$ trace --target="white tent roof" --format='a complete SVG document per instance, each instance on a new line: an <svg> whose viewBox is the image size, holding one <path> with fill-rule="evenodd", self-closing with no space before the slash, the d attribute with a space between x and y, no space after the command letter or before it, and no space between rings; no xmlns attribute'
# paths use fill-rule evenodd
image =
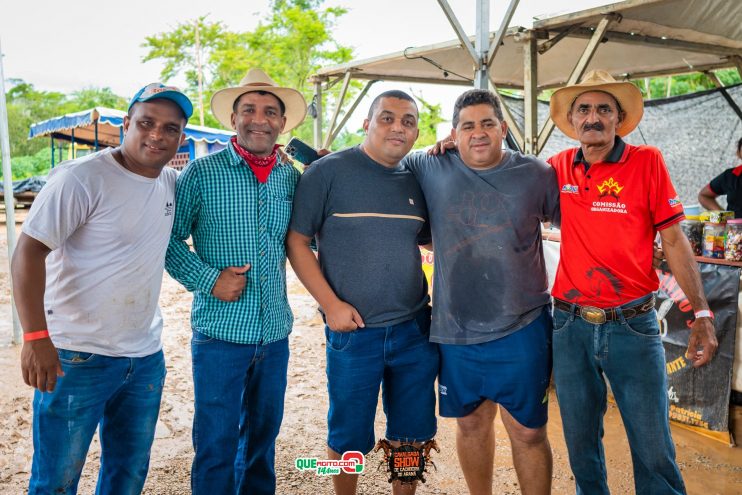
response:
<svg viewBox="0 0 742 495"><path fill-rule="evenodd" d="M563 85L582 54L594 29L603 17L612 14L614 19L586 70L601 68L608 70L618 79L697 71L742 65L742 0L629 0L579 12L535 20L533 27L540 44L566 30L571 32L538 58L538 87L542 89ZM460 41L456 40L417 48L319 70L313 77L322 80L340 78L350 69L353 78L470 85L474 75L473 63ZM526 29L517 27L509 29L490 69L490 77L499 88L522 88L524 77L524 43L520 42Z"/></svg>

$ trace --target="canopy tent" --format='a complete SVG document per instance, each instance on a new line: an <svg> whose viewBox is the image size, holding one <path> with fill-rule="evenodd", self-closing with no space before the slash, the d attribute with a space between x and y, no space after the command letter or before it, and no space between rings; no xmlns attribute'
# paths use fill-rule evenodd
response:
<svg viewBox="0 0 742 495"><path fill-rule="evenodd" d="M53 148L55 138L76 143L90 145L97 149L101 146L107 147L118 146L123 138L123 120L126 115L123 111L101 107L63 115L40 122L32 124L29 133L29 138L44 136L51 136ZM179 150L179 154L187 154L187 157L180 157L181 162L184 158L191 160L199 156L213 152L226 146L234 132L188 124L185 129L186 140ZM200 147L205 147L205 152L197 153L197 143L201 143ZM54 160L54 152L51 159Z"/></svg>
<svg viewBox="0 0 742 495"><path fill-rule="evenodd" d="M505 29L519 0L512 0L500 31L488 33L484 53L473 50L471 42L477 38L465 36L446 0L437 0L460 39L422 47L408 48L399 52L322 69L311 77L317 93L321 95L322 85L328 86L343 80L345 85L352 79L367 80L369 85L378 80L443 84L474 85L478 67L484 67L489 82L496 88L523 89L526 118L523 127L515 126L510 115L506 116L520 147L531 153L538 153L544 146L553 128L549 120L542 122L541 130L537 129L536 97L540 91L577 82L586 71L596 68L606 69L618 80L737 67L742 74L742 3L738 0L629 0L587 10L554 17L537 18L532 28L514 27ZM325 144L329 144L347 118L335 127L336 111ZM321 138L322 124L318 123L315 141ZM478 8L488 8L486 0L477 2Z"/></svg>

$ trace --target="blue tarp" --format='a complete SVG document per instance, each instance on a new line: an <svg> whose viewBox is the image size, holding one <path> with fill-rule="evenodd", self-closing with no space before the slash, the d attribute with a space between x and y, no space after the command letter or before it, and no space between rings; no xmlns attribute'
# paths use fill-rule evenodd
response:
<svg viewBox="0 0 742 495"><path fill-rule="evenodd" d="M25 192L39 192L46 183L46 176L36 176L24 179L15 181L12 182L13 190L14 194Z"/></svg>

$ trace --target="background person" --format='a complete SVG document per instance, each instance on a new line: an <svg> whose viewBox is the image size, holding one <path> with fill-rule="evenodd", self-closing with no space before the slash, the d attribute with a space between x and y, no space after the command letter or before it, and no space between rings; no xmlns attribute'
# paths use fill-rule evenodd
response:
<svg viewBox="0 0 742 495"><path fill-rule="evenodd" d="M735 218L742 218L742 164L736 167L727 169L716 177L708 184L702 188L698 195L698 200L701 205L708 210L724 210L718 203L717 196L726 195L727 199L727 209L733 211ZM740 138L736 147L736 156L742 161L742 138Z"/></svg>

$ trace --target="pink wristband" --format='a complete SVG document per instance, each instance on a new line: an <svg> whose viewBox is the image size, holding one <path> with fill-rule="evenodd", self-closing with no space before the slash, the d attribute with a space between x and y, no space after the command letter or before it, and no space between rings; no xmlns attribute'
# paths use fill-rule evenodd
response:
<svg viewBox="0 0 742 495"><path fill-rule="evenodd" d="M712 311L708 310L699 310L694 313L694 315L696 319L704 317L708 317L709 318L714 319L714 316Z"/></svg>
<svg viewBox="0 0 742 495"><path fill-rule="evenodd" d="M32 341L37 340L43 339L49 337L49 334L47 330L36 331L32 332L24 333L23 338L24 342Z"/></svg>

